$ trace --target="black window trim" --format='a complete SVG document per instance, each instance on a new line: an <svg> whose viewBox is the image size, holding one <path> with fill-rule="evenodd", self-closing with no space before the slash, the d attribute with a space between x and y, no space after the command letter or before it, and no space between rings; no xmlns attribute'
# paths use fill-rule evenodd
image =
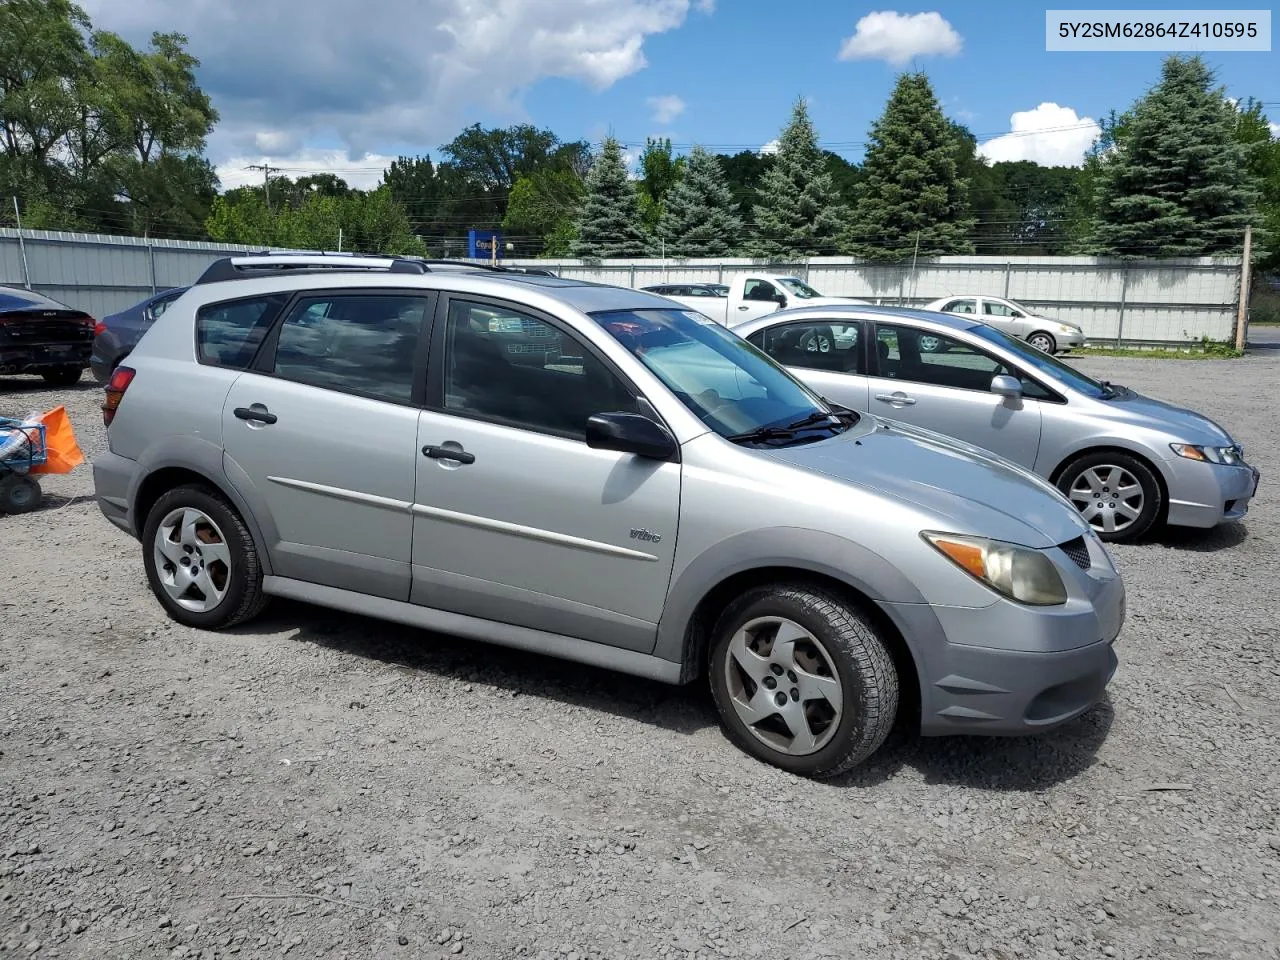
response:
<svg viewBox="0 0 1280 960"><path fill-rule="evenodd" d="M242 371L341 395L353 396L391 405L422 409L425 390L426 351L430 341L436 306L437 291L425 288L373 287L336 287L332 288L310 288L291 291L289 298L272 322L249 366ZM410 398L406 400L397 400L363 391L320 385L277 373L273 368L280 332L285 321L301 301L325 297L333 299L355 296L407 296L426 301L423 318L414 354Z"/></svg>
<svg viewBox="0 0 1280 960"><path fill-rule="evenodd" d="M525 303L492 296L453 290L440 290L432 326L425 383L424 409L445 416L500 426L587 445L584 437L576 433L539 427L505 418L450 409L444 405L445 347L449 311L454 301L509 310L545 323L562 334L570 336L604 366L646 408L645 415L653 419L674 437L675 433L661 416L656 406L627 374L623 371L590 340L570 324L551 314ZM678 441L668 462L678 463L682 460Z"/></svg>
<svg viewBox="0 0 1280 960"><path fill-rule="evenodd" d="M994 355L986 347L962 338L955 335L966 331L932 331L905 320L898 321L888 320L873 322L874 335L868 339L868 343L878 341L878 333L882 326L890 327L905 326L927 335L950 337L1007 367L1020 371L1020 378L1024 378L1034 383L1047 393L1047 398L1026 396L1025 400L1033 400L1039 403L1050 403L1067 406L1067 399L1056 390L1044 383L1042 378L1029 372L1023 365ZM867 368L874 371L868 375L880 379L887 379L880 372L878 350L871 350L869 354L869 361L875 365ZM989 389L985 391L961 387L944 386L945 389L956 389L974 393L990 393ZM922 383L924 386L942 386L933 384ZM920 381L900 381L911 383L921 383Z"/></svg>
<svg viewBox="0 0 1280 960"><path fill-rule="evenodd" d="M766 350L763 344L763 335L768 332L791 326L804 325L822 325L831 326L835 324L858 327L858 341L854 352L859 355L861 371L843 372L826 370L822 368L806 367L801 368L821 373L832 373L836 375L866 377L871 368L867 343L868 321L862 318L827 318L790 318L779 323L775 323L764 326L753 332L748 338L761 334L762 342L755 345L776 363L781 363ZM781 364L785 368L788 364Z"/></svg>

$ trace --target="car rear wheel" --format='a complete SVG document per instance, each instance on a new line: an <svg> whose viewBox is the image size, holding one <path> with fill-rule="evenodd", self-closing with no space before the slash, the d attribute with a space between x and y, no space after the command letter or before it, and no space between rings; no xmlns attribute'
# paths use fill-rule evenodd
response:
<svg viewBox="0 0 1280 960"><path fill-rule="evenodd" d="M81 378L83 368L79 366L62 366L42 371L41 376L49 386L61 388L75 385Z"/></svg>
<svg viewBox="0 0 1280 960"><path fill-rule="evenodd" d="M749 591L727 608L715 626L710 668L712 692L727 736L739 747L759 759L796 774L822 778L838 775L866 759L885 742L896 716L900 684L891 656L876 628L862 612L842 598L817 586L794 583L765 585Z"/></svg>
<svg viewBox="0 0 1280 960"><path fill-rule="evenodd" d="M1052 355L1056 349L1056 341L1052 335L1043 331L1039 331L1032 334L1027 338L1027 342L1032 346L1044 352Z"/></svg>
<svg viewBox="0 0 1280 960"><path fill-rule="evenodd" d="M191 485L172 489L161 496L148 513L143 533L144 565L149 584L170 617L186 626L216 630L247 621L259 613L267 601L262 589L263 573L254 541L242 518L222 496L209 488Z"/></svg>
<svg viewBox="0 0 1280 960"><path fill-rule="evenodd" d="M0 513L17 514L31 512L39 506L42 500L42 492L37 480L24 474L8 473L0 478Z"/></svg>
<svg viewBox="0 0 1280 960"><path fill-rule="evenodd" d="M1059 477L1058 486L1077 508L1101 539L1112 542L1131 542L1143 536L1157 520L1163 505L1162 491L1158 479L1147 464L1129 455L1117 452L1102 452L1083 456L1069 464Z"/></svg>

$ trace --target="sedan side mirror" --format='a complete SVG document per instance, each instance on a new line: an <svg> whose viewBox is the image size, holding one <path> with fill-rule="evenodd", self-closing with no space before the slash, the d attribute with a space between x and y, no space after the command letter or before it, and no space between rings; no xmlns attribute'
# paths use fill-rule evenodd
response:
<svg viewBox="0 0 1280 960"><path fill-rule="evenodd" d="M1022 397L1022 388L1019 380L1013 376L1002 374L993 377L990 386L990 391L1008 399L1016 399Z"/></svg>
<svg viewBox="0 0 1280 960"><path fill-rule="evenodd" d="M594 449L614 450L654 460L669 460L678 447L675 439L665 428L648 417L639 414L626 412L605 412L590 416L586 425L585 438L588 446Z"/></svg>
<svg viewBox="0 0 1280 960"><path fill-rule="evenodd" d="M1024 318L1026 316L1021 312L1016 310L1012 310L1010 314L1011 318L1018 319Z"/></svg>
<svg viewBox="0 0 1280 960"><path fill-rule="evenodd" d="M786 307L787 303L787 298L785 294L778 292L780 293L775 293L772 299L781 307Z"/></svg>

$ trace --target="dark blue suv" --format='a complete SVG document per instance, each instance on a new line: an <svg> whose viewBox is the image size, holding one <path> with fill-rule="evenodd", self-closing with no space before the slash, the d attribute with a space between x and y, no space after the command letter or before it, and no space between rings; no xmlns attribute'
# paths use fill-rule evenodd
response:
<svg viewBox="0 0 1280 960"><path fill-rule="evenodd" d="M93 374L99 383L107 383L117 365L130 353L141 337L172 302L189 288L178 287L164 290L121 312L107 316L96 325L90 365Z"/></svg>

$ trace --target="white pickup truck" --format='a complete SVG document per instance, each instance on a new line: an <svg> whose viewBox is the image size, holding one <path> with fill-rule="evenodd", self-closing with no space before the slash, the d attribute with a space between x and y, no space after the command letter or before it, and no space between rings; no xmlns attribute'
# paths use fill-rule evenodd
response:
<svg viewBox="0 0 1280 960"><path fill-rule="evenodd" d="M699 312L726 326L731 327L786 307L846 304L864 304L868 301L851 298L824 296L797 277L758 273L734 276L731 285L697 282L655 284L641 289L670 298Z"/></svg>

